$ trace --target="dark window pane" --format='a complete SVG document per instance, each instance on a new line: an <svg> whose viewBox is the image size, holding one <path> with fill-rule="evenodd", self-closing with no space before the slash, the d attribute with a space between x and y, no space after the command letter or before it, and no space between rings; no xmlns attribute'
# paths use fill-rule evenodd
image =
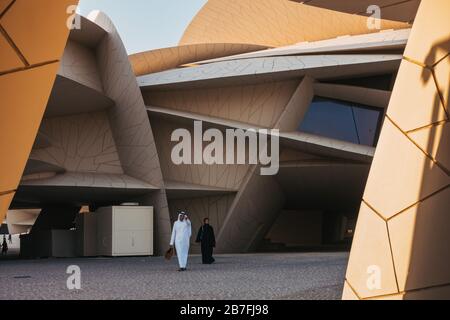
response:
<svg viewBox="0 0 450 320"><path fill-rule="evenodd" d="M315 134L336 139L358 144L373 146L376 140L376 136L381 117L381 111L373 108L358 104L336 100L317 97L315 97L305 117L298 130L304 132Z"/></svg>
<svg viewBox="0 0 450 320"><path fill-rule="evenodd" d="M369 109L354 107L353 109L356 123L359 137L360 141L360 144L365 145L373 146L375 143L379 120L380 115L379 111L373 109Z"/></svg>

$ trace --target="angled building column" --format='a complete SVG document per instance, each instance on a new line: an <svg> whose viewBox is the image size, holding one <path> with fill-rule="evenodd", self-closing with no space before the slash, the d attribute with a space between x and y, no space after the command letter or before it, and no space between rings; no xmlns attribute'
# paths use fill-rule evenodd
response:
<svg viewBox="0 0 450 320"><path fill-rule="evenodd" d="M38 1L16 0L1 0L0 5L0 94L2 107L0 109L0 151L2 155L0 159L0 224L4 219L6 212L17 188L34 142L48 101L70 29L66 26L70 15L67 11L70 5L78 5L78 0L46 0Z"/></svg>
<svg viewBox="0 0 450 320"><path fill-rule="evenodd" d="M121 163L125 174L148 183L161 189L142 199L141 204L154 206L155 212L155 231L156 237L155 250L157 254L166 250L170 240L171 227L167 201L164 189L164 184L159 161L152 131L143 99L125 49L118 33L111 20L104 14L100 12L94 12L88 17L108 32L97 49L97 59L105 94L115 101L115 105L108 110L112 131Z"/></svg>
<svg viewBox="0 0 450 320"><path fill-rule="evenodd" d="M450 162L449 97L450 77L450 3L446 0L422 0L403 59L394 89L367 184L359 217L347 272L343 299L450 299L450 253L448 249L450 238L448 231L450 199ZM381 277L380 286L368 287L367 282L373 266L378 268L377 276Z"/></svg>

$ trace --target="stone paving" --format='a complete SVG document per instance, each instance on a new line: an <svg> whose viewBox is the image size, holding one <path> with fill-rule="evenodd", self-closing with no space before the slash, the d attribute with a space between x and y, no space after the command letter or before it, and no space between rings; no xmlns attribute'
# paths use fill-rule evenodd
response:
<svg viewBox="0 0 450 320"><path fill-rule="evenodd" d="M25 260L0 260L0 300L23 299L87 299L91 300L104 299L171 299L194 300L229 299L237 300L246 299L312 299L340 299L348 257L348 253L285 253L273 254L217 255L215 265L201 265L201 256L195 255L190 258L187 272L177 272L176 256L168 263L161 257L93 258ZM68 290L66 284L68 276L65 271L69 265L78 265L81 270L81 290Z"/></svg>

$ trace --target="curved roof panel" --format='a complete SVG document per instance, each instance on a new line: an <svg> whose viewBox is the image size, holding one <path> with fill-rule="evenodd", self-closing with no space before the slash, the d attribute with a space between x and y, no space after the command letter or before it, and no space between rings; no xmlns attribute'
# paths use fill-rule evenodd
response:
<svg viewBox="0 0 450 320"><path fill-rule="evenodd" d="M402 51L405 47L411 31L411 29L403 29L399 30L386 30L381 32L361 35L342 37L312 42L304 42L288 46L281 47L240 54L236 55L196 62L196 64L201 64L224 61L253 58L257 58L275 56L301 55L322 54L331 53L335 54L344 52L348 53L352 52L357 53L363 52L368 53L378 52L398 49Z"/></svg>
<svg viewBox="0 0 450 320"><path fill-rule="evenodd" d="M290 1L301 2L310 5L353 14L367 15L367 8L372 5L377 5L380 7L382 16L384 18L398 21L411 22L415 19L421 0L405 0L401 1L397 0L368 0L346 1L324 0L292 0Z"/></svg>
<svg viewBox="0 0 450 320"><path fill-rule="evenodd" d="M165 48L143 52L135 54L129 56L130 62L133 68L135 75L138 76L162 71L175 68L185 64L207 59L211 59L261 50L266 49L267 46L254 45L250 44L222 43L207 43L205 44L194 44Z"/></svg>
<svg viewBox="0 0 450 320"><path fill-rule="evenodd" d="M230 0L226 1L220 0L209 0L193 20L186 30L181 40L180 45L199 43L249 43L275 47L289 45L300 42L321 40L333 38L344 35L366 34L372 32L376 32L380 30L368 30L367 17L339 12L303 4L288 0ZM396 29L409 28L409 24L394 21L382 20L381 29Z"/></svg>
<svg viewBox="0 0 450 320"><path fill-rule="evenodd" d="M309 75L317 79L326 79L357 74L361 76L393 71L397 69L402 58L402 54L350 54L348 55L324 55L268 57L226 61L202 65L194 67L166 71L138 77L138 82L142 90L153 89L204 86L213 85L217 82L221 84L238 84L242 81L253 81L258 82L294 78ZM365 71L360 71L363 64Z"/></svg>

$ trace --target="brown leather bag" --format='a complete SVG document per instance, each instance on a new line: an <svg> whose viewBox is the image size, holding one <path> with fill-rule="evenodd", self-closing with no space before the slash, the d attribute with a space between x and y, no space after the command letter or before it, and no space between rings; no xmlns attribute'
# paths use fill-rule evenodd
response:
<svg viewBox="0 0 450 320"><path fill-rule="evenodd" d="M173 256L174 254L174 248L172 247L170 248L166 251L166 252L164 256L165 256L165 259L169 261Z"/></svg>

